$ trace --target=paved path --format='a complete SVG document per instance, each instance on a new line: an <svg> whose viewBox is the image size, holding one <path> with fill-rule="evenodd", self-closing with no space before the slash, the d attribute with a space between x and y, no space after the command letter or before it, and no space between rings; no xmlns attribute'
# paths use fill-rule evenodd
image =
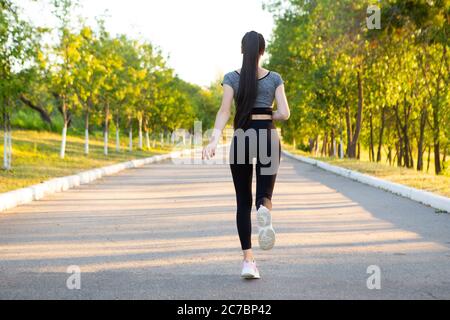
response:
<svg viewBox="0 0 450 320"><path fill-rule="evenodd" d="M317 299L450 298L450 216L405 199L334 175L284 157L275 193L274 206L275 225L278 232L277 247L271 252L256 251L263 280L247 282L239 278L241 256L235 224L234 196L228 166L177 165L167 162L128 171L15 209L0 215L0 298L139 299ZM66 289L67 269L71 264L81 267L81 290ZM367 267L374 264L381 268L381 290L367 290Z"/></svg>

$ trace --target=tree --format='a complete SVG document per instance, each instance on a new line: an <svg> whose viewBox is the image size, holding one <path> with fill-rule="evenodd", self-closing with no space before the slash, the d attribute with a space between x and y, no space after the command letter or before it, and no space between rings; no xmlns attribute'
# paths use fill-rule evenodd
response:
<svg viewBox="0 0 450 320"><path fill-rule="evenodd" d="M21 96L23 91L21 82L28 77L28 69L33 66L34 51L36 47L36 37L31 26L19 17L17 7L9 0L2 0L0 3L0 103L2 107L2 117L4 133L4 145L3 168L7 170L11 169L12 163L12 144L11 121L11 116L13 108L13 101Z"/></svg>
<svg viewBox="0 0 450 320"><path fill-rule="evenodd" d="M58 30L59 44L53 47L51 54L54 58L47 60L52 61L51 70L51 80L53 88L53 94L58 105L58 109L63 117L63 122L62 139L60 153L61 158L65 157L67 134L68 125L72 117L73 110L76 106L76 98L73 91L74 75L73 71L75 62L79 59L79 54L80 41L70 30L70 24L71 10L76 3L72 0L52 0L53 8L53 13L59 22Z"/></svg>
<svg viewBox="0 0 450 320"><path fill-rule="evenodd" d="M85 155L89 154L89 122L91 114L97 111L93 109L99 104L101 86L103 85L104 79L103 69L102 65L103 61L100 49L101 43L90 27L83 27L80 32L76 37L79 44L78 52L79 51L78 59L74 63L73 77L74 77L73 89L82 107L84 115L85 133Z"/></svg>

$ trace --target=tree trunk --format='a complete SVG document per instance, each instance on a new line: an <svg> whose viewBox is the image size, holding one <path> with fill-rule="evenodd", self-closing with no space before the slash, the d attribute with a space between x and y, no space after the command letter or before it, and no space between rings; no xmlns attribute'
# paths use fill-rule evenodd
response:
<svg viewBox="0 0 450 320"><path fill-rule="evenodd" d="M356 118L355 128L353 134L350 129L351 138L349 139L348 154L349 158L353 158L357 157L356 150L357 152L357 146L361 130L362 118L363 108L364 102L363 83L361 75L361 71L358 71L357 74L358 99L358 106ZM350 115L347 111L347 123L350 124ZM348 129L351 128L348 124Z"/></svg>
<svg viewBox="0 0 450 320"><path fill-rule="evenodd" d="M403 146L402 138L400 135L398 138L399 140L397 144L396 143L396 148L397 166L399 167L403 166Z"/></svg>
<svg viewBox="0 0 450 320"><path fill-rule="evenodd" d="M330 157L335 157L337 156L336 143L336 139L334 127L331 131L331 138L330 153Z"/></svg>
<svg viewBox="0 0 450 320"><path fill-rule="evenodd" d="M387 157L389 162L389 165L392 165L392 160L393 162L392 155L392 148L390 145L388 148L388 153Z"/></svg>
<svg viewBox="0 0 450 320"><path fill-rule="evenodd" d="M384 106L382 109L381 116L381 120L379 136L379 140L377 154L377 162L381 162L382 158L381 151L382 151L383 139L385 124L385 117L386 109Z"/></svg>
<svg viewBox="0 0 450 320"><path fill-rule="evenodd" d="M410 143L408 134L408 130L409 112L405 109L407 109L405 104L403 109L404 117L404 122L402 122L399 114L398 105L396 105L394 109L395 111L397 132L399 140L397 152L398 152L398 161L397 159L398 166L404 166L409 168L411 167L410 150Z"/></svg>
<svg viewBox="0 0 450 320"><path fill-rule="evenodd" d="M67 130L69 122L67 108L66 100L64 96L62 103L61 110L63 117L63 119L64 123L62 133L62 139L60 153L60 158L63 159L65 158L66 143L67 135Z"/></svg>
<svg viewBox="0 0 450 320"><path fill-rule="evenodd" d="M321 156L325 156L329 153L327 151L328 139L328 133L326 132L323 139L323 143L321 151Z"/></svg>
<svg viewBox="0 0 450 320"><path fill-rule="evenodd" d="M414 158L413 156L411 143L409 143L409 155L410 167L408 168L413 168L414 166Z"/></svg>
<svg viewBox="0 0 450 320"><path fill-rule="evenodd" d="M405 165L407 168L411 168L410 149L410 144L408 135L407 131L407 127L405 124L404 135L404 159Z"/></svg>
<svg viewBox="0 0 450 320"><path fill-rule="evenodd" d="M3 167L5 170L9 170L10 168L9 169L8 158L9 160L8 151L8 131L6 125L6 120L3 121L5 121L4 132L4 146L3 163Z"/></svg>
<svg viewBox="0 0 450 320"><path fill-rule="evenodd" d="M117 112L116 121L116 152L120 152L120 123L119 112Z"/></svg>
<svg viewBox="0 0 450 320"><path fill-rule="evenodd" d="M371 162L375 162L374 142L374 133L373 120L373 116L371 111L369 120L370 128L369 154L369 159Z"/></svg>
<svg viewBox="0 0 450 320"><path fill-rule="evenodd" d="M337 156L336 143L336 134L333 127L333 129L331 129L331 146L330 155L331 157L335 157Z"/></svg>
<svg viewBox="0 0 450 320"><path fill-rule="evenodd" d="M51 126L52 125L52 121L50 116L46 110L40 106L36 105L24 95L22 93L19 98L23 104L24 104L30 108L38 112L42 120L47 123Z"/></svg>
<svg viewBox="0 0 450 320"><path fill-rule="evenodd" d="M8 169L11 169L12 167L12 133L11 124L9 116L8 117Z"/></svg>
<svg viewBox="0 0 450 320"><path fill-rule="evenodd" d="M85 129L85 141L84 150L84 154L87 155L89 154L89 129Z"/></svg>
<svg viewBox="0 0 450 320"><path fill-rule="evenodd" d="M434 104L433 102L433 140L434 152L435 174L437 175L441 174L442 171L440 157L440 135L439 114L439 104L435 102Z"/></svg>
<svg viewBox="0 0 450 320"><path fill-rule="evenodd" d="M361 145L358 141L357 146L357 159L360 160L361 158Z"/></svg>
<svg viewBox="0 0 450 320"><path fill-rule="evenodd" d="M8 114L6 106L4 106L4 114L3 118L4 122L4 151L3 164L3 168L6 170L10 170L12 166L11 157L12 159L11 152L12 154L11 130L9 114Z"/></svg>
<svg viewBox="0 0 450 320"><path fill-rule="evenodd" d="M109 131L109 117L110 109L109 102L106 102L105 106L105 110L104 129L104 155L108 155Z"/></svg>
<svg viewBox="0 0 450 320"><path fill-rule="evenodd" d="M116 152L120 152L120 134L119 129L120 128L116 127Z"/></svg>
<svg viewBox="0 0 450 320"><path fill-rule="evenodd" d="M444 149L444 153L442 161L442 166L444 168L442 168L444 172L446 170L446 166L444 165L446 165L448 149L448 144Z"/></svg>
<svg viewBox="0 0 450 320"><path fill-rule="evenodd" d="M142 122L142 117L139 117L138 122L139 128L138 135L139 133L138 146L139 150L143 150L143 139Z"/></svg>
<svg viewBox="0 0 450 320"><path fill-rule="evenodd" d="M310 153L313 153L315 144L315 139L311 138L309 138L309 149ZM295 143L294 144L295 146Z"/></svg>
<svg viewBox="0 0 450 320"><path fill-rule="evenodd" d="M424 143L424 136L426 124L426 109L424 108L421 113L419 129L418 151L417 168L418 171L423 171L423 163Z"/></svg>
<svg viewBox="0 0 450 320"><path fill-rule="evenodd" d="M132 125L132 121L130 117L129 122L129 151L132 152L133 150L133 140Z"/></svg>
<svg viewBox="0 0 450 320"><path fill-rule="evenodd" d="M66 121L64 121L64 124L62 132L62 139L60 153L60 158L63 159L65 158L66 140L67 138L67 129L68 125Z"/></svg>
<svg viewBox="0 0 450 320"><path fill-rule="evenodd" d="M131 127L129 130L129 151L132 152L133 150L133 135Z"/></svg>
<svg viewBox="0 0 450 320"><path fill-rule="evenodd" d="M146 142L146 147L149 151L150 147L150 141L149 132L148 123L148 119L146 116L144 119L144 127Z"/></svg>
<svg viewBox="0 0 450 320"><path fill-rule="evenodd" d="M320 137L318 134L315 139L314 151L314 155L317 156L318 156L319 152L319 143Z"/></svg>
<svg viewBox="0 0 450 320"><path fill-rule="evenodd" d="M440 67L436 83L436 95L435 99L432 104L433 112L433 133L434 153L435 171L436 175L442 174L442 169L440 155L440 113L440 109L441 99L440 101L441 93L441 77L443 76L442 72ZM443 44L443 48L441 64L446 62L447 46ZM445 92L444 95L445 98Z"/></svg>
<svg viewBox="0 0 450 320"><path fill-rule="evenodd" d="M85 117L85 142L84 151L85 155L88 155L89 153L89 110L86 110Z"/></svg>
<svg viewBox="0 0 450 320"><path fill-rule="evenodd" d="M357 144L353 143L353 141L348 145L348 149L347 154L349 158L354 158L352 159L356 158L356 150Z"/></svg>
<svg viewBox="0 0 450 320"><path fill-rule="evenodd" d="M429 145L428 148L428 152L427 167L427 174L429 171L430 166L431 152L431 145Z"/></svg>
<svg viewBox="0 0 450 320"><path fill-rule="evenodd" d="M107 156L109 152L108 146L109 142L109 135L108 131L104 131L104 155L106 155Z"/></svg>
<svg viewBox="0 0 450 320"><path fill-rule="evenodd" d="M411 110L411 105L408 104L408 107L406 101L406 97L404 100L404 123L403 127L404 147L405 148L404 153L405 165L408 169L413 167L413 163L411 149L411 144L409 134L409 117Z"/></svg>
<svg viewBox="0 0 450 320"><path fill-rule="evenodd" d="M343 141L343 131L341 126L340 130L340 134L339 151L339 155L340 159L343 159L344 158Z"/></svg>
<svg viewBox="0 0 450 320"><path fill-rule="evenodd" d="M347 156L350 157L351 152L350 148L352 143L352 125L351 120L350 109L348 104L346 104L346 110L345 117L346 121L347 139Z"/></svg>
<svg viewBox="0 0 450 320"><path fill-rule="evenodd" d="M435 174L437 175L441 174L442 171L440 157L440 145L439 138L434 137L434 152Z"/></svg>
<svg viewBox="0 0 450 320"><path fill-rule="evenodd" d="M150 142L149 133L147 129L145 132L146 143L146 147L148 150L152 147L150 147Z"/></svg>
<svg viewBox="0 0 450 320"><path fill-rule="evenodd" d="M359 138L361 130L362 119L363 107L364 103L363 92L363 86L361 74L358 70L357 76L358 88L358 109L356 119L355 131L352 139L352 143L355 147L359 142ZM360 159L360 146L358 146L358 159ZM354 153L353 156L354 158Z"/></svg>

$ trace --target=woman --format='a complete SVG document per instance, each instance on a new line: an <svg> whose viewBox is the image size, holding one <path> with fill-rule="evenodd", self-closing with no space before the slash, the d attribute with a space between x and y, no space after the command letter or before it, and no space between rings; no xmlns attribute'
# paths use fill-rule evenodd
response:
<svg viewBox="0 0 450 320"><path fill-rule="evenodd" d="M230 117L233 98L236 105L236 113L234 121L235 132L233 138L230 155L230 166L236 193L237 209L237 227L244 257L243 266L241 277L248 279L259 279L260 275L255 262L252 249L251 238L252 228L251 224L252 194L253 158L256 158L256 180L257 184L256 199L257 218L259 229L259 244L261 249L266 250L272 249L275 243L275 232L272 226L272 220L270 211L272 207L272 196L280 159L280 143L273 120L287 120L291 114L286 97L282 78L278 73L264 69L259 66L261 57L265 51L265 40L261 34L252 31L245 34L242 40L242 47L243 61L241 69L227 73L224 77L222 84L224 92L221 107L217 114L214 130L209 144L203 151L203 158L209 159L215 156L216 148L222 132ZM273 112L273 103L275 99L277 104L277 110Z"/></svg>

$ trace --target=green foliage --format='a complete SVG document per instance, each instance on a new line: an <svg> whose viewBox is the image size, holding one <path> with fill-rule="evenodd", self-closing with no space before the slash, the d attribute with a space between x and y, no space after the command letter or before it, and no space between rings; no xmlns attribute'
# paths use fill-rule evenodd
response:
<svg viewBox="0 0 450 320"><path fill-rule="evenodd" d="M1 2L2 8L0 19L1 64L0 95L1 101L9 99L14 127L19 128L60 130L62 118L74 132L83 132L86 125L97 131L112 121L115 126L137 130L137 123L145 130L152 133L171 131L181 127L191 129L195 120L199 118L209 125L213 119L212 110L217 107L218 94L190 84L178 78L166 64L166 59L159 48L150 43L136 40L124 35L113 36L106 30L104 20L98 19L96 26L90 26L73 16L73 9L80 4L75 0L51 0L52 12L58 22L56 30L50 30L28 24L21 20L17 6L10 0ZM39 43L41 36L46 33L52 35L58 41L43 45Z"/></svg>
<svg viewBox="0 0 450 320"><path fill-rule="evenodd" d="M5 123L7 116L11 113L12 101L18 97L22 90L23 81L27 78L27 72L32 64L32 58L36 43L36 39L34 31L30 25L19 17L18 10L15 4L9 0L2 0L0 3L0 103L3 109L2 116Z"/></svg>
<svg viewBox="0 0 450 320"><path fill-rule="evenodd" d="M20 128L29 130L44 131L60 132L63 126L63 122L61 117L54 117L53 124L51 125L43 121L39 115L35 112L31 112L22 108L15 113L13 118L11 119L12 127L16 128Z"/></svg>
<svg viewBox="0 0 450 320"><path fill-rule="evenodd" d="M370 30L366 23L368 1L300 0L286 1L271 1L265 5L275 16L274 36L268 48L271 57L267 67L281 73L285 79L287 93L292 111L291 119L283 125L283 137L289 142L296 140L299 145L309 145L310 151L320 152L324 155L336 154L333 146L342 141L347 155L351 157L358 157L356 147L369 149L371 162L388 156L391 163L407 167L417 166L419 170L424 170L424 154L428 147L433 147L436 173L441 173L445 168L444 158L448 155L450 118L448 82L450 72L449 41L450 1L399 1L393 0L377 2L381 9L381 29Z"/></svg>

